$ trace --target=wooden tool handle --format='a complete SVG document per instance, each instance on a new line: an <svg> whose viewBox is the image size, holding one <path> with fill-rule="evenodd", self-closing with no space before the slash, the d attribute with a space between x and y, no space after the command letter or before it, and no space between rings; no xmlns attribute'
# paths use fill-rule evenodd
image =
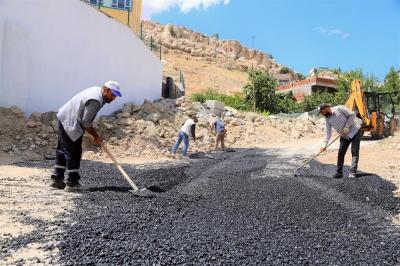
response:
<svg viewBox="0 0 400 266"><path fill-rule="evenodd" d="M115 165L126 179L134 190L135 191L139 190L139 189L126 173L116 160L114 157L104 145L102 142L101 145L102 149L106 152L111 159Z"/></svg>
<svg viewBox="0 0 400 266"><path fill-rule="evenodd" d="M300 169L309 162L316 157L321 153L323 152L321 151L319 152L308 160L302 165L298 168L297 167L296 171ZM328 147L340 137L342 135L339 135L329 143L326 147L326 148Z"/></svg>

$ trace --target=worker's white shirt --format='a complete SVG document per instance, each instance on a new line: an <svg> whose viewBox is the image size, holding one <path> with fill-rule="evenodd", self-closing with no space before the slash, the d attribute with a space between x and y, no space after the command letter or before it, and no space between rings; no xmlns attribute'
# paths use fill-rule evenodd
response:
<svg viewBox="0 0 400 266"><path fill-rule="evenodd" d="M349 132L342 137L349 139L353 138L361 127L355 118L356 118L356 113L344 106L340 105L340 106L331 107L332 111L332 115L328 117L325 117L325 131L324 146L326 147L331 137L331 133L332 127L340 134L345 127L349 128Z"/></svg>
<svg viewBox="0 0 400 266"><path fill-rule="evenodd" d="M196 123L192 120L194 119L188 119L183 125L181 129L179 129L187 135L187 136L192 137L193 135L191 131L191 126Z"/></svg>

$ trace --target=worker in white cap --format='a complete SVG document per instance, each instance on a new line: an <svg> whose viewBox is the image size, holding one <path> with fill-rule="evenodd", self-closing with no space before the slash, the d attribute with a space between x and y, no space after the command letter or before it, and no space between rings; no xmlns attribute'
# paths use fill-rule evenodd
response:
<svg viewBox="0 0 400 266"><path fill-rule="evenodd" d="M96 144L101 147L102 140L93 127L92 123L100 109L107 103L111 103L116 97L122 97L118 83L114 81L107 81L102 88L97 86L89 88L76 95L60 108L57 115L58 121L58 144L56 150L55 167L51 177L51 187L63 189L67 191L78 191L83 189L79 182L80 178L79 171L82 153L82 138L85 131L92 135ZM68 176L64 182L64 174L67 169Z"/></svg>

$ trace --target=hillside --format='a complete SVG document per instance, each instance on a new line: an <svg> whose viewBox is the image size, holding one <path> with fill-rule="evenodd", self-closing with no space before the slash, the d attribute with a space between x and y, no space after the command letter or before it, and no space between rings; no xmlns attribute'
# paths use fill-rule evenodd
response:
<svg viewBox="0 0 400 266"><path fill-rule="evenodd" d="M240 93L243 86L247 81L248 77L247 71L253 68L257 70L268 70L271 74L278 73L283 66L271 59L269 54L242 46L237 40L219 40L183 27L180 27L169 24L165 26L155 22L143 21L143 27L144 31L143 38L148 45L152 39L154 48L161 47L161 59L164 65L163 73L164 78L171 77L178 83L180 72L183 74L186 88L187 95L210 87L215 88L229 95L236 93ZM290 69L290 72L295 80L298 74ZM159 56L159 49L155 53Z"/></svg>
<svg viewBox="0 0 400 266"><path fill-rule="evenodd" d="M179 82L179 76L181 70L184 77L185 86L187 95L201 91L208 88L215 88L228 95L230 95L241 92L241 88L246 84L248 77L248 73L235 70L229 70L219 66L213 62L204 61L195 59L183 53L179 53L173 50L173 51L164 54L162 60L164 65L163 70L163 77L172 77L175 82Z"/></svg>

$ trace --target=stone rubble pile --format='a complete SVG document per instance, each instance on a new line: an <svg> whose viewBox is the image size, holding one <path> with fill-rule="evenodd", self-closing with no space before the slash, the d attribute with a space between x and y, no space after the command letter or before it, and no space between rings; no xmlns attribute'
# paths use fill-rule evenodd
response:
<svg viewBox="0 0 400 266"><path fill-rule="evenodd" d="M213 149L215 136L210 134L210 124L219 118L213 115L209 109L200 103L194 103L188 98L182 97L178 99L166 99L162 98L154 102L145 100L141 106L134 103L125 103L120 111L106 116L102 116L93 124L96 130L105 141L108 148L117 158L136 157L147 159L164 159L169 156L177 138L181 125L191 116L196 114L200 117L196 129L196 137L200 139L195 143L191 142L189 149L189 154ZM230 114L223 118L227 130L226 143L227 147L255 147L263 143L277 143L313 135L320 136L323 132L323 119L317 120L286 119L276 116L265 116L253 113L243 113L230 107L226 107ZM42 114L35 112L30 115L29 119L25 118L24 127L18 128L11 134L12 140L8 145L3 146L0 152L20 156L24 159L40 159L54 157L54 150L57 145L57 129L56 112L50 112ZM83 159L100 159L108 157L93 141L91 134L85 133L83 141ZM23 111L15 106L11 108L13 113L21 115ZM182 153L179 149L177 154Z"/></svg>

